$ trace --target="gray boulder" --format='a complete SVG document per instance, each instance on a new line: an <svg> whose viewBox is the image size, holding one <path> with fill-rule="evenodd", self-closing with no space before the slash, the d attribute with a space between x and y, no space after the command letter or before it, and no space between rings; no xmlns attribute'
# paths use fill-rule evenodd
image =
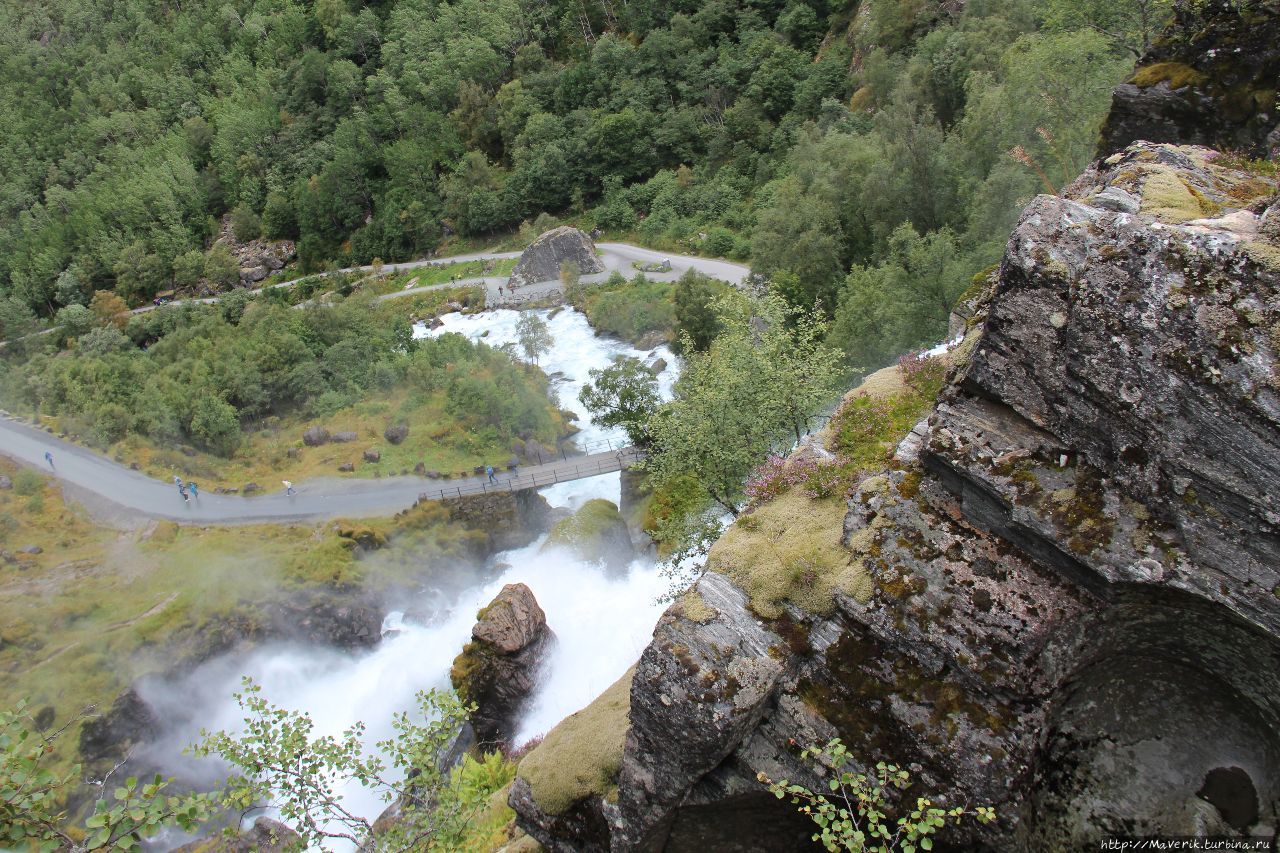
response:
<svg viewBox="0 0 1280 853"><path fill-rule="evenodd" d="M241 282L254 283L261 281L267 277L269 273L268 269L262 265L256 265L254 266L241 268L239 272Z"/></svg>
<svg viewBox="0 0 1280 853"><path fill-rule="evenodd" d="M319 446L328 442L331 438L328 430L320 426L313 426L304 431L302 438L304 444L308 446Z"/></svg>
<svg viewBox="0 0 1280 853"><path fill-rule="evenodd" d="M596 256L593 242L583 231L567 226L562 226L546 232L537 238L522 254L510 278L512 287L559 280L563 264L576 263L581 274L585 275L605 272L604 263Z"/></svg>
<svg viewBox="0 0 1280 853"><path fill-rule="evenodd" d="M6 475L0 475L0 490L8 490L12 488L12 479Z"/></svg>
<svg viewBox="0 0 1280 853"><path fill-rule="evenodd" d="M350 462L342 463L338 468L338 472L349 473L354 471L354 464Z"/></svg>
<svg viewBox="0 0 1280 853"><path fill-rule="evenodd" d="M507 584L490 604L478 612L471 639L455 660L450 675L452 684L464 701L476 703L477 708L470 718L480 741L507 741L513 736L520 711L536 686L540 667L555 637L547 625L545 615L529 587L522 584Z"/></svg>
<svg viewBox="0 0 1280 853"><path fill-rule="evenodd" d="M363 457L366 462L375 463L379 462L381 457L379 450L372 448L364 450Z"/></svg>
<svg viewBox="0 0 1280 853"><path fill-rule="evenodd" d="M404 441L409 432L409 427L404 424L388 425L384 431L384 438L393 445L399 445Z"/></svg>
<svg viewBox="0 0 1280 853"><path fill-rule="evenodd" d="M336 443L350 443L356 441L358 437L357 433L353 431L340 431L332 434L330 440Z"/></svg>

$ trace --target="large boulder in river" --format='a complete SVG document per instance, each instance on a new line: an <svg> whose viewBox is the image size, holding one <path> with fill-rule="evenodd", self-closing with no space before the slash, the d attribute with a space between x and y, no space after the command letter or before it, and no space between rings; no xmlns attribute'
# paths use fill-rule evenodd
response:
<svg viewBox="0 0 1280 853"><path fill-rule="evenodd" d="M173 853L283 853L301 848L301 838L295 831L284 824L266 817L259 817L250 829L244 830L233 836L227 837L220 834L188 843L175 849Z"/></svg>
<svg viewBox="0 0 1280 853"><path fill-rule="evenodd" d="M517 286L559 280L562 266L567 263L576 263L580 273L584 275L605 272L605 266L595 253L595 247L589 236L580 230L567 226L562 226L541 234L522 254L510 278L511 286Z"/></svg>
<svg viewBox="0 0 1280 853"><path fill-rule="evenodd" d="M131 687L119 694L108 710L86 720L81 727L79 743L79 753L83 761L91 767L100 763L108 769L115 762L127 756L138 745L150 741L160 730L161 722L137 690Z"/></svg>
<svg viewBox="0 0 1280 853"><path fill-rule="evenodd" d="M489 605L479 611L470 641L454 661L450 674L453 686L462 700L477 706L470 719L480 742L509 742L514 733L519 713L536 686L538 673L555 636L547 625L545 615L530 589L525 584L507 584Z"/></svg>
<svg viewBox="0 0 1280 853"><path fill-rule="evenodd" d="M557 522L552 528L543 548L566 547L583 559L591 562L602 563L612 570L624 569L636 555L626 521L621 514L617 505L605 499L594 499L588 501L571 516Z"/></svg>

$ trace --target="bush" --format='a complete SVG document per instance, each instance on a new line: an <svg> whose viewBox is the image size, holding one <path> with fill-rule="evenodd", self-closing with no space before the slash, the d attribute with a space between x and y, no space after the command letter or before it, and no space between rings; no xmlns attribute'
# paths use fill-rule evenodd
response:
<svg viewBox="0 0 1280 853"><path fill-rule="evenodd" d="M261 236L262 228L262 222L256 213L247 204L241 203L231 212L231 227L236 239L243 243L251 241Z"/></svg>
<svg viewBox="0 0 1280 853"><path fill-rule="evenodd" d="M44 484L44 478L38 473L29 469L21 469L13 476L13 488L16 494L23 496L32 496L42 491Z"/></svg>
<svg viewBox="0 0 1280 853"><path fill-rule="evenodd" d="M199 399L194 405L189 430L194 441L216 454L229 457L239 445L241 438L240 424L235 409L223 400L206 396Z"/></svg>
<svg viewBox="0 0 1280 853"><path fill-rule="evenodd" d="M80 304L73 304L62 308L56 314L55 321L61 329L61 333L64 339L77 338L87 333L92 327L94 320L94 316L90 309Z"/></svg>

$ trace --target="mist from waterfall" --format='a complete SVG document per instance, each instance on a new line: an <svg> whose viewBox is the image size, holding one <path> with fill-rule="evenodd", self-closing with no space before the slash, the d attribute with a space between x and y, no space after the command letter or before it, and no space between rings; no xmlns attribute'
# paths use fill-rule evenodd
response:
<svg viewBox="0 0 1280 853"><path fill-rule="evenodd" d="M667 584L650 557L637 557L624 573L610 573L561 549L541 551L545 534L529 546L497 554L474 575L474 583L428 589L413 598L395 602L384 623L384 640L370 652L347 652L290 644L272 644L245 655L230 655L207 662L179 683L148 688L144 694L163 719L176 721L167 741L155 750L171 758L165 763L187 778L210 777L208 768L172 757L184 745L198 740L198 730L240 730L242 713L232 697L245 675L254 679L272 704L312 715L316 734L339 735L357 721L365 722L368 744L393 736L392 714L414 708L416 692L433 688L449 689L449 666L468 639L477 612L507 583L525 583L534 593L558 639L518 730L517 743L544 733L561 720L586 705L627 670L647 644L663 605L657 603ZM614 355L631 355L651 364L660 357L672 366L659 375L660 393L669 397L677 359L664 347L647 353L595 335L583 315L569 308L554 312L542 311L555 342L540 364L551 377L561 407L578 413L582 430L574 439L586 444L608 439L625 445L624 433L595 427L576 397L591 369L607 366ZM521 312L502 310L470 315L450 314L437 329L415 328L415 338L455 331L494 346L518 342L515 327ZM620 474L612 473L540 489L551 506L575 509L593 497L619 502ZM372 821L386 807L373 792L353 784L341 792L345 807Z"/></svg>

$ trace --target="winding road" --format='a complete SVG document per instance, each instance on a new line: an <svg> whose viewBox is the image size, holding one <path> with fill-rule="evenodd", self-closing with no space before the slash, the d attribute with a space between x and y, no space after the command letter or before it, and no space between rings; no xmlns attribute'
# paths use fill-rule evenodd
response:
<svg viewBox="0 0 1280 853"><path fill-rule="evenodd" d="M62 440L8 415L0 419L0 454L52 474L63 482L69 495L96 509L119 518L160 518L190 524L237 524L300 521L337 517L376 517L402 511L421 498L436 499L501 490L534 488L619 470L635 457L628 451L611 451L566 459L498 475L496 488L483 477L444 482L413 476L361 479L320 478L298 483L294 496L285 495L279 483L266 484L268 493L250 497L206 494L184 503L174 484L159 481L119 464L94 451ZM630 275L633 263L648 264L669 260L673 269L667 273L645 273L650 279L673 280L689 269L738 285L750 274L747 267L723 261L664 253L620 243L597 243L607 272L583 277L584 282L602 281L614 269ZM516 257L519 253L481 253L382 266L383 271L396 272L442 263ZM507 279L489 277L452 282L384 295L383 300L437 288L485 284L491 304L498 300L497 287ZM559 287L558 282L527 285L522 292ZM368 266L349 268L343 272L372 271ZM53 469L45 462L45 452L53 453ZM194 301L214 302L216 297Z"/></svg>
<svg viewBox="0 0 1280 853"><path fill-rule="evenodd" d="M633 264L649 265L670 261L670 272L645 272L649 280L674 281L690 269L735 285L740 285L750 273L749 267L722 260L660 252L624 243L595 243L599 256L605 267L605 272L581 276L581 282L600 283L615 271L630 277L638 273ZM505 301L498 288L507 286L508 276L483 276L412 288L378 296L380 302L433 290L483 285L486 290L486 304L498 308ZM398 273L426 267L485 260L517 259L522 252L483 252L381 265L382 274ZM306 279L330 276L333 272L323 272L288 280L248 291L256 295L267 289L290 287ZM526 285L520 293L540 292L563 289L559 280ZM209 304L218 302L220 296L173 300L169 305L179 305L185 302ZM335 272L345 274L376 271L373 265L346 267ZM131 310L135 314L157 310L157 306L149 305Z"/></svg>

